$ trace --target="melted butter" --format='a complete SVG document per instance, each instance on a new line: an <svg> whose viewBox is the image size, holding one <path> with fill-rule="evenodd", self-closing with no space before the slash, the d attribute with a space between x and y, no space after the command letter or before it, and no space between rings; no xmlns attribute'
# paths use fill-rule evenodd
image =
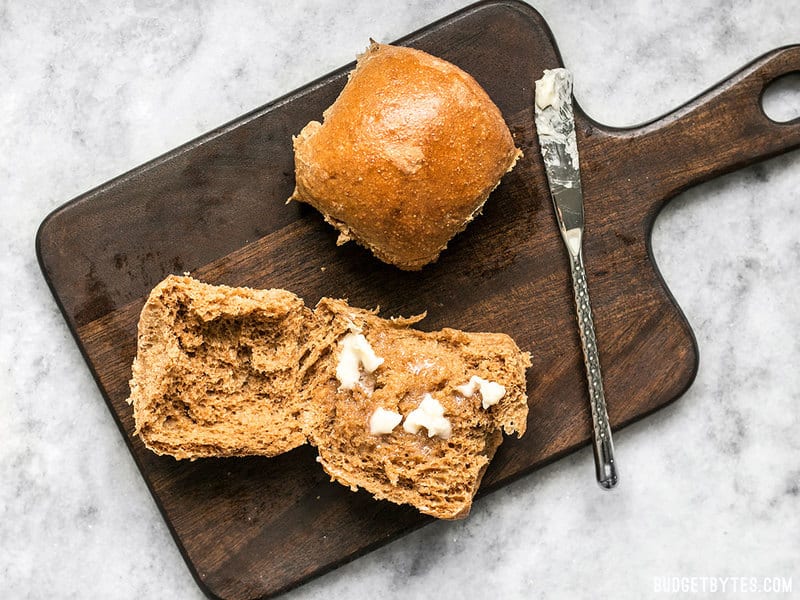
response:
<svg viewBox="0 0 800 600"><path fill-rule="evenodd" d="M342 340L338 363L336 369L336 377L340 384L340 389L353 390L360 380L362 367L365 373L371 374L384 362L383 358L377 356L364 335L360 333L349 333Z"/></svg>
<svg viewBox="0 0 800 600"><path fill-rule="evenodd" d="M407 415L403 425L405 431L412 434L417 434L422 427L426 428L429 437L437 436L443 439L447 439L451 436L452 430L451 423L444 415L444 408L439 401L434 398L427 392L417 408L413 410Z"/></svg>
<svg viewBox="0 0 800 600"><path fill-rule="evenodd" d="M489 381L477 376L472 376L468 383L456 387L457 391L466 398L472 397L477 391L481 394L482 406L485 410L498 403L501 398L505 395L506 391L505 387L495 382Z"/></svg>

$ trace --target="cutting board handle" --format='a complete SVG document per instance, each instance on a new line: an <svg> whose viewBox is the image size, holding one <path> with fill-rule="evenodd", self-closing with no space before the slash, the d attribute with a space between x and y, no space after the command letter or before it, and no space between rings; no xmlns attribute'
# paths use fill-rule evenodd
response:
<svg viewBox="0 0 800 600"><path fill-rule="evenodd" d="M659 205L686 188L719 175L785 152L800 147L800 118L781 123L771 120L763 110L762 99L765 89L779 77L800 71L800 45L792 45L776 49L760 57L730 77L675 111L636 131L637 147L642 153L638 166L647 165L653 171L646 174L645 181L661 188L656 195Z"/></svg>

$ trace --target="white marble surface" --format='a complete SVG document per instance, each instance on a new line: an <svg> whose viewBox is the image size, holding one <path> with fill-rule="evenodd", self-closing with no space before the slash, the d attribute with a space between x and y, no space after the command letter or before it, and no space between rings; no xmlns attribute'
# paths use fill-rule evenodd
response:
<svg viewBox="0 0 800 600"><path fill-rule="evenodd" d="M32 246L36 228L45 215L68 199L195 136L351 60L371 36L387 42L463 6L458 0L391 2L24 2L0 2L0 329L0 598L201 598L39 273ZM800 595L800 303L797 289L800 284L800 156L797 151L683 193L657 220L653 249L665 277L696 332L701 351L700 373L692 389L677 403L617 435L623 480L617 492L603 495L596 487L588 448L478 502L468 521L432 525L294 591L287 598L459 597L470 598L640 598L652 596L657 576L778 576L792 579L794 596ZM800 3L697 0L690 2L612 2L543 0L536 5L552 27L568 67L574 71L578 101L600 122L623 125L650 119L672 109L762 53L783 44L800 43Z"/></svg>

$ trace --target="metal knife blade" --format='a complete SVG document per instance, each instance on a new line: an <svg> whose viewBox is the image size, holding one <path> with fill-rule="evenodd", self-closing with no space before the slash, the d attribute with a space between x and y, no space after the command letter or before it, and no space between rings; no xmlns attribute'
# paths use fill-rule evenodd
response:
<svg viewBox="0 0 800 600"><path fill-rule="evenodd" d="M546 172L560 230L568 249L572 252L577 253L582 241L584 222L583 197L572 103L572 75L567 69L544 70L544 77L536 82L535 121Z"/></svg>
<svg viewBox="0 0 800 600"><path fill-rule="evenodd" d="M586 372L593 425L593 446L597 480L602 488L610 489L617 485L618 475L610 424L608 418L596 339L583 259L582 244L584 233L584 214L581 178L572 102L572 75L567 69L544 70L543 78L536 81L535 107L535 123L550 190L561 235L569 255L575 303Z"/></svg>

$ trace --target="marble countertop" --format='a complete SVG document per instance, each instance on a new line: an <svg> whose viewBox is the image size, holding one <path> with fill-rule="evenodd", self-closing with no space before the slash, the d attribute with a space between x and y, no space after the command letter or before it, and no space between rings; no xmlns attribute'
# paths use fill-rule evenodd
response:
<svg viewBox="0 0 800 600"><path fill-rule="evenodd" d="M0 598L202 598L185 565L39 272L33 245L36 228L46 214L74 196L345 63L363 49L369 37L388 42L464 6L458 0L341 3L306 0L295 2L188 2L0 3L0 281ZM680 401L619 433L616 440L623 481L614 493L600 493L594 481L591 451L586 448L477 502L468 521L432 524L285 595L292 599L457 597L472 598L642 598L657 595L666 578L777 578L793 587L787 597L800 596L800 274L800 154L796 151L690 189L672 202L659 217L653 234L653 252L669 286L697 334L701 355L697 381ZM800 2L611 2L542 0L536 4L554 32L567 66L575 72L575 96L587 112L603 124L630 125L667 113L769 49L800 41ZM738 597L730 581L712 596ZM788 94L772 97L778 108L790 109ZM794 114L800 114L800 86L795 85Z"/></svg>

